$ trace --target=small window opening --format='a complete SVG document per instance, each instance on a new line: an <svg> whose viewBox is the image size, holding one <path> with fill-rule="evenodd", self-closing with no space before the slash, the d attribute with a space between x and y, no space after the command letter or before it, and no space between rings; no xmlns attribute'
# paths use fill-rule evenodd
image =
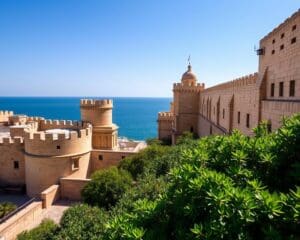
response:
<svg viewBox="0 0 300 240"><path fill-rule="evenodd" d="M190 127L190 132L193 133L194 129L193 130L193 126Z"/></svg>
<svg viewBox="0 0 300 240"><path fill-rule="evenodd" d="M73 159L73 170L79 169L79 159Z"/></svg>
<svg viewBox="0 0 300 240"><path fill-rule="evenodd" d="M274 38L272 41L272 44L275 44L276 40Z"/></svg>
<svg viewBox="0 0 300 240"><path fill-rule="evenodd" d="M273 82L271 85L271 89L270 96L273 97L274 97L275 88L275 84Z"/></svg>
<svg viewBox="0 0 300 240"><path fill-rule="evenodd" d="M295 80L291 80L290 83L289 95L290 97L294 97L295 95Z"/></svg>
<svg viewBox="0 0 300 240"><path fill-rule="evenodd" d="M14 161L14 169L19 169L19 161Z"/></svg>
<svg viewBox="0 0 300 240"><path fill-rule="evenodd" d="M210 125L210 136L212 133L212 125Z"/></svg>
<svg viewBox="0 0 300 240"><path fill-rule="evenodd" d="M295 37L291 39L291 44L297 43L296 42L296 37Z"/></svg>
<svg viewBox="0 0 300 240"><path fill-rule="evenodd" d="M280 47L280 50L283 50L284 49L284 45L283 43Z"/></svg>
<svg viewBox="0 0 300 240"><path fill-rule="evenodd" d="M284 84L285 83L281 82L279 84L279 96L282 97L283 97L284 88Z"/></svg>
<svg viewBox="0 0 300 240"><path fill-rule="evenodd" d="M223 116L222 116L224 120L225 116L225 109L223 109Z"/></svg>
<svg viewBox="0 0 300 240"><path fill-rule="evenodd" d="M99 158L97 159L102 161L103 159L103 155L99 155L98 157Z"/></svg>
<svg viewBox="0 0 300 240"><path fill-rule="evenodd" d="M238 112L237 116L238 124L240 124L240 112Z"/></svg>
<svg viewBox="0 0 300 240"><path fill-rule="evenodd" d="M127 156L123 156L121 158L123 159Z"/></svg>
<svg viewBox="0 0 300 240"><path fill-rule="evenodd" d="M58 146L57 144L56 149L61 149L59 144Z"/></svg>
<svg viewBox="0 0 300 240"><path fill-rule="evenodd" d="M247 114L246 117L246 127L249 128L250 126L250 114Z"/></svg>
<svg viewBox="0 0 300 240"><path fill-rule="evenodd" d="M293 31L295 31L297 27L297 25L293 25L292 30Z"/></svg>
<svg viewBox="0 0 300 240"><path fill-rule="evenodd" d="M284 38L285 34L283 32L281 35L281 39Z"/></svg>
<svg viewBox="0 0 300 240"><path fill-rule="evenodd" d="M275 50L272 50L271 54L272 53L273 56L275 54Z"/></svg>

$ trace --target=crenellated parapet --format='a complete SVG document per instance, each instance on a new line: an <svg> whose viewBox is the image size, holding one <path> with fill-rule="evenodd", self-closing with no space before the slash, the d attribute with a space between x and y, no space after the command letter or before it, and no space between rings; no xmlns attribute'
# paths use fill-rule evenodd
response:
<svg viewBox="0 0 300 240"><path fill-rule="evenodd" d="M253 73L255 74L251 74L232 80L227 82L205 89L204 93L217 90L224 90L230 88L238 88L251 85L255 85L257 81L258 77L258 73Z"/></svg>
<svg viewBox="0 0 300 240"><path fill-rule="evenodd" d="M187 85L182 83L174 83L173 86L173 90L174 92L178 91L183 92L199 92L205 89L205 84L203 83L198 83L194 85L190 84L191 85Z"/></svg>
<svg viewBox="0 0 300 240"><path fill-rule="evenodd" d="M173 113L169 112L159 112L158 115L158 121L173 121L175 116L174 115Z"/></svg>
<svg viewBox="0 0 300 240"><path fill-rule="evenodd" d="M300 16L300 9L297 10L299 11L297 11L283 22L283 23L280 24L270 32L264 37L261 40L261 42L264 41L268 38L272 37L276 34L278 33L293 21L298 17Z"/></svg>
<svg viewBox="0 0 300 240"><path fill-rule="evenodd" d="M48 120L41 120L40 123L40 130L58 129L78 129L83 128L88 126L88 123L85 123L81 121L63 120L52 120L46 119Z"/></svg>
<svg viewBox="0 0 300 240"><path fill-rule="evenodd" d="M13 111L0 111L0 123L7 122L9 121L9 117L13 116L14 115Z"/></svg>
<svg viewBox="0 0 300 240"><path fill-rule="evenodd" d="M77 130L71 129L51 129L44 131L35 132L30 130L25 130L25 134L24 138L25 142L25 152L30 155L43 156L58 156L73 155L77 155L81 153L85 153L91 150L92 128L91 124L87 126Z"/></svg>
<svg viewBox="0 0 300 240"><path fill-rule="evenodd" d="M83 108L109 108L107 109L113 108L113 100L109 99L98 100L90 99L81 99L80 102L80 107Z"/></svg>
<svg viewBox="0 0 300 240"><path fill-rule="evenodd" d="M0 146L20 146L24 144L24 139L21 137L3 137L1 138L0 139Z"/></svg>

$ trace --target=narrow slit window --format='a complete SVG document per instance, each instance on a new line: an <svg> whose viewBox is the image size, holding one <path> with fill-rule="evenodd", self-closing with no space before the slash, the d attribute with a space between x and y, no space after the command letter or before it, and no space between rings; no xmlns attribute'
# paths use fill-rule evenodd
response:
<svg viewBox="0 0 300 240"><path fill-rule="evenodd" d="M275 85L273 82L271 85L271 89L270 96L273 97L274 97L275 89Z"/></svg>
<svg viewBox="0 0 300 240"><path fill-rule="evenodd" d="M290 83L289 95L290 97L294 97L295 95L295 80L291 80Z"/></svg>
<svg viewBox="0 0 300 240"><path fill-rule="evenodd" d="M246 117L246 127L249 128L250 126L250 114L247 114Z"/></svg>
<svg viewBox="0 0 300 240"><path fill-rule="evenodd" d="M284 45L283 43L280 47L280 50L283 50L284 49Z"/></svg>
<svg viewBox="0 0 300 240"><path fill-rule="evenodd" d="M223 116L222 116L224 120L225 116L225 109L223 109Z"/></svg>
<svg viewBox="0 0 300 240"><path fill-rule="evenodd" d="M238 112L237 117L238 124L240 124L240 112Z"/></svg>
<svg viewBox="0 0 300 240"><path fill-rule="evenodd" d="M284 38L285 34L283 32L281 35L281 39Z"/></svg>
<svg viewBox="0 0 300 240"><path fill-rule="evenodd" d="M276 40L274 38L272 41L272 44L275 44Z"/></svg>
<svg viewBox="0 0 300 240"><path fill-rule="evenodd" d="M284 84L285 83L281 82L279 84L279 96L282 97L283 97L284 88Z"/></svg>

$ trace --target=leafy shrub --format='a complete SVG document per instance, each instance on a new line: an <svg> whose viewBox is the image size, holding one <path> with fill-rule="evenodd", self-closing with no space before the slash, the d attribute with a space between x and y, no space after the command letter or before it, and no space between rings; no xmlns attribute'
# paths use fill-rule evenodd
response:
<svg viewBox="0 0 300 240"><path fill-rule="evenodd" d="M42 221L42 222L39 226L29 231L25 231L20 234L17 236L17 240L42 240L40 239L47 240L53 240L56 235L57 231L58 231L58 227L53 221L49 219L46 219Z"/></svg>
<svg viewBox="0 0 300 240"><path fill-rule="evenodd" d="M18 207L14 204L9 202L2 202L4 203L0 203L0 218L2 218L6 215L15 210Z"/></svg>
<svg viewBox="0 0 300 240"><path fill-rule="evenodd" d="M104 231L104 225L107 220L107 214L102 210L96 207L91 207L87 205L83 204L79 204L69 208L69 209L65 211L62 218L60 222L61 227L61 231L57 234L56 240L71 240L75 239L86 240L91 240L102 239L102 235Z"/></svg>
<svg viewBox="0 0 300 240"><path fill-rule="evenodd" d="M119 169L115 167L108 168L110 169L96 171L92 176L92 180L84 187L82 191L82 195L84 202L94 206L104 207L104 208L108 209L115 205L124 193L132 184L132 180L130 174L126 171L122 169Z"/></svg>

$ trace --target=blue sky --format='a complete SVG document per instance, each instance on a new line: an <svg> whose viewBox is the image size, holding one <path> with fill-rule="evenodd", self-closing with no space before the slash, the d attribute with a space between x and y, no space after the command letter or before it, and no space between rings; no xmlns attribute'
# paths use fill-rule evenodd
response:
<svg viewBox="0 0 300 240"><path fill-rule="evenodd" d="M80 0L0 0L0 96L122 96L167 97L172 95L172 83L180 81L181 75L186 69L188 55L191 54L191 62L200 82L210 86L257 71L258 59L254 52L254 45L258 46L259 40L271 30L288 17L300 7L299 0L181 0L144 0Z"/></svg>

